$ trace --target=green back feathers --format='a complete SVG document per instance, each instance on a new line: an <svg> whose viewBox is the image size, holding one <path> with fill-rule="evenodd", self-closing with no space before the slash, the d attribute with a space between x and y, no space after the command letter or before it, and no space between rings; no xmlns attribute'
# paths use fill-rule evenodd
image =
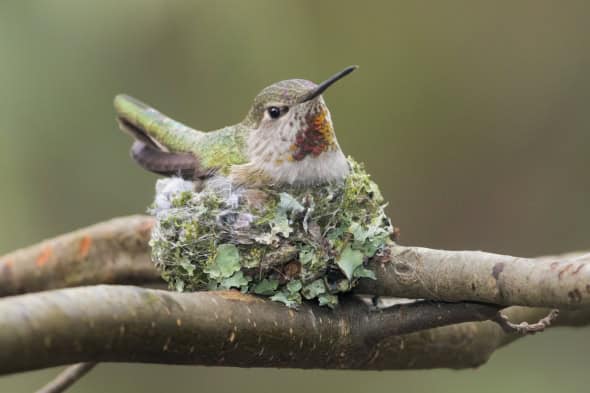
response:
<svg viewBox="0 0 590 393"><path fill-rule="evenodd" d="M212 132L205 133L204 137L190 150L200 158L203 168L219 168L222 174L227 175L231 166L248 162L246 151L246 146L248 129L240 124L227 127Z"/></svg>

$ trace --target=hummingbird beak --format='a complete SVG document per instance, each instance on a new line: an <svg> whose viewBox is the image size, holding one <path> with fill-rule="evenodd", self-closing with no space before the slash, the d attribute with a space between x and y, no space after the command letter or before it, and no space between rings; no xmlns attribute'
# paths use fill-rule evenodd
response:
<svg viewBox="0 0 590 393"><path fill-rule="evenodd" d="M327 79L312 90L304 94L297 102L298 104L301 103L306 102L315 98L321 94L329 87L334 83L352 72L358 68L357 64L348 67Z"/></svg>

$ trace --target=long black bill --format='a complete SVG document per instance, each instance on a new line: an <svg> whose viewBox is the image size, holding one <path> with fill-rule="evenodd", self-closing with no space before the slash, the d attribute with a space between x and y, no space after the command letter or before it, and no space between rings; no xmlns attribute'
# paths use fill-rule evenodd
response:
<svg viewBox="0 0 590 393"><path fill-rule="evenodd" d="M358 68L358 66L354 65L348 67L343 70L332 76L328 79L321 83L314 89L307 93L298 100L298 103L302 103L313 99L321 94L329 87L334 83L352 72Z"/></svg>

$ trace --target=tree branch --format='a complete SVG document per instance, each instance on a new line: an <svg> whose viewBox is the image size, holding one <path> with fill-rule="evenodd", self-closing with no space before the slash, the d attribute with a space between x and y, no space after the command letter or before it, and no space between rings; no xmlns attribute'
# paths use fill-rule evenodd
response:
<svg viewBox="0 0 590 393"><path fill-rule="evenodd" d="M383 256L373 261L373 267L377 274L377 280L362 280L356 291L373 295L412 298L422 298L446 301L470 301L509 305L520 305L544 307L590 306L590 254L574 253L556 257L520 258L477 251L449 251L395 245ZM12 253L0 258L0 296L12 295L55 288L106 283L137 284L160 282L159 275L150 261L148 242L153 219L145 216L130 216L116 219L92 226Z"/></svg>
<svg viewBox="0 0 590 393"><path fill-rule="evenodd" d="M57 288L106 283L139 284L161 281L150 259L148 243L153 222L153 218L146 216L130 216L115 219L101 223L33 245L0 257L0 297Z"/></svg>
<svg viewBox="0 0 590 393"><path fill-rule="evenodd" d="M534 259L521 258L477 251L457 251L437 250L418 247L408 247L396 245L381 261L376 261L376 280L363 280L357 289L358 292L386 296L452 301L472 301L506 305L520 305L540 307L555 307L590 306L590 253L569 255L565 258L557 257L546 257Z"/></svg>
<svg viewBox="0 0 590 393"><path fill-rule="evenodd" d="M337 311L304 305L298 313L276 303L234 292L175 293L131 287L98 286L0 298L0 374L79 362L126 361L232 366L375 369L462 368L480 365L497 349L517 339L520 335L509 332L527 325L518 322L541 322L534 327L545 328L550 320L544 308L511 307L503 311L510 322L496 315L500 306L474 303L421 303L395 306L382 312L372 312L353 297L346 297ZM562 310L554 326L586 326L590 321L590 287L589 254L573 253L562 256L527 259L480 252L435 250L394 245L388 252L371 262L378 280L362 280L355 291L373 295L453 301L471 301L504 305L514 304L551 307L575 306L584 308ZM143 216L132 216L101 223L0 257L0 297L63 287L104 283L153 284L160 279L149 258L148 239L153 220Z"/></svg>
<svg viewBox="0 0 590 393"><path fill-rule="evenodd" d="M394 356L398 365L411 364L408 368L419 369L446 368L461 369L481 366L486 363L494 351L524 336L516 333L507 333L497 324L491 321L456 324L427 330L405 335L389 337L380 342L377 348L380 352L387 352L390 357L378 357L372 365L376 369L382 369L392 365ZM551 327L563 326L582 327L590 324L590 309L581 309L562 311L559 317ZM508 308L502 311L506 315L513 321L527 321L532 323L539 320L548 314L549 309L521 307L517 306Z"/></svg>
<svg viewBox="0 0 590 393"><path fill-rule="evenodd" d="M346 368L363 369L386 368L412 368L414 363L400 363L397 349L381 350L379 343L391 336L460 322L491 319L499 309L494 306L470 303L446 304L427 302L398 306L375 313L354 297L348 297L337 311L304 304L297 312L281 304L234 291L179 293L128 286L103 286L57 290L0 299L0 374L81 362L147 362L249 367Z"/></svg>
<svg viewBox="0 0 590 393"><path fill-rule="evenodd" d="M66 289L0 299L0 374L81 362L138 362L249 367L331 368L362 369L414 369L439 367L460 368L473 367L484 363L494 350L522 336L506 332L494 322L465 322L493 319L499 309L495 306L472 303L439 303L427 302L397 306L378 312L371 311L354 297L347 297L337 311L305 305L297 312L275 302L237 292L211 292L179 293L126 286L102 286ZM537 321L547 313L546 309L511 307L504 312L514 321ZM556 325L581 326L590 324L590 309L566 311Z"/></svg>

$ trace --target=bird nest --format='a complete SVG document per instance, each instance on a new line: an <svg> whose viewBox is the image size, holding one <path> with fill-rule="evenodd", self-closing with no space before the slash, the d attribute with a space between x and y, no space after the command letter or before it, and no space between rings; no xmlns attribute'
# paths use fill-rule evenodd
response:
<svg viewBox="0 0 590 393"><path fill-rule="evenodd" d="M338 303L338 294L351 290L361 278L375 279L375 274L368 266L368 260L385 252L392 241L393 227L384 212L384 200L377 186L361 166L349 157L350 173L342 183L308 187L291 187L259 189L234 188L223 178L209 180L199 192L194 191L194 184L179 178L169 178L157 180L155 201L149 212L157 218L150 243L154 262L171 288L181 291L238 289L244 292L266 296L294 308L305 299L317 299L320 305L335 307Z"/></svg>

